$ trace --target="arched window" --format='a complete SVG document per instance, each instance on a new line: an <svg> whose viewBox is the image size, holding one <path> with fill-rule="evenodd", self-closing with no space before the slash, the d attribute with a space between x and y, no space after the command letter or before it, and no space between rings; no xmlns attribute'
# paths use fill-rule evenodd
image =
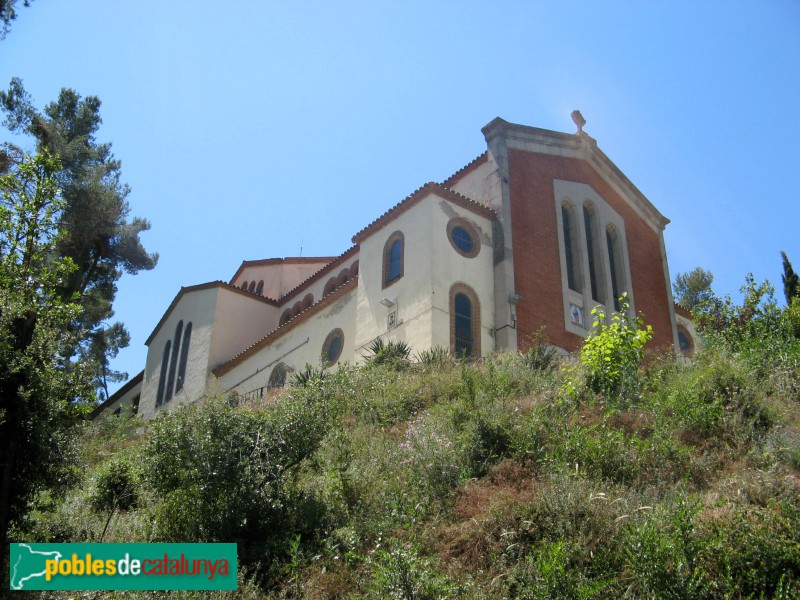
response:
<svg viewBox="0 0 800 600"><path fill-rule="evenodd" d="M336 279L336 288L340 287L345 284L349 282L350 278L349 270L347 269L342 270Z"/></svg>
<svg viewBox="0 0 800 600"><path fill-rule="evenodd" d="M387 287L404 275L404 236L402 232L396 230L389 238L384 246L383 259L383 288Z"/></svg>
<svg viewBox="0 0 800 600"><path fill-rule="evenodd" d="M597 220L594 208L591 204L586 203L583 207L586 242L586 248L588 260L591 295L592 299L602 304L605 304L605 288L603 280L601 276L602 271L601 268L602 261L600 253L599 237L597 229Z"/></svg>
<svg viewBox="0 0 800 600"><path fill-rule="evenodd" d="M183 388L185 380L188 357L190 343L192 330L192 323L190 321L184 329L177 376L175 392L176 394Z"/></svg>
<svg viewBox="0 0 800 600"><path fill-rule="evenodd" d="M260 279L256 287L255 293L259 295L263 294L264 285L264 281Z"/></svg>
<svg viewBox="0 0 800 600"><path fill-rule="evenodd" d="M321 355L327 366L332 366L337 362L341 355L343 349L344 337L343 332L339 327L330 332L326 338L323 344Z"/></svg>
<svg viewBox="0 0 800 600"><path fill-rule="evenodd" d="M292 317L291 311L292 310L287 308L282 314L279 321L279 326L281 326L290 321Z"/></svg>
<svg viewBox="0 0 800 600"><path fill-rule="evenodd" d="M561 207L565 257L568 285L571 290L581 293L583 287L581 263L581 257L578 242L580 236L576 228L577 224L574 217L574 211L572 207L565 203Z"/></svg>
<svg viewBox="0 0 800 600"><path fill-rule="evenodd" d="M292 306L291 313L291 317L293 318L298 315L302 312L302 304L299 300Z"/></svg>
<svg viewBox="0 0 800 600"><path fill-rule="evenodd" d="M157 400L156 402L157 406L163 405L165 401L165 395L167 375L169 367L169 361L171 354L171 341L168 340L165 347L162 357L161 368L157 393Z"/></svg>
<svg viewBox="0 0 800 600"><path fill-rule="evenodd" d="M247 290L248 286L248 282L246 281L245 281L241 284L240 288L244 290Z"/></svg>
<svg viewBox="0 0 800 600"><path fill-rule="evenodd" d="M680 353L686 356L691 356L694 351L694 346L691 334L688 331L683 325L678 325L677 329Z"/></svg>
<svg viewBox="0 0 800 600"><path fill-rule="evenodd" d="M302 310L305 310L313 305L314 299L313 294L309 293L303 298L302 305Z"/></svg>
<svg viewBox="0 0 800 600"><path fill-rule="evenodd" d="M281 388L285 386L289 369L285 364L281 362L274 367L270 375L268 382L268 388Z"/></svg>
<svg viewBox="0 0 800 600"><path fill-rule="evenodd" d="M328 281L325 286L323 292L323 296L326 296L331 293L336 289L336 279L337 278L333 277L328 280Z"/></svg>
<svg viewBox="0 0 800 600"><path fill-rule="evenodd" d="M166 390L165 395L165 402L170 400L172 398L175 387L175 380L181 340L183 329L183 322L182 320L177 323L173 344Z"/></svg>
<svg viewBox="0 0 800 600"><path fill-rule="evenodd" d="M255 291L255 287L256 283L255 281L251 281L249 285L248 290L249 292L254 293Z"/></svg>
<svg viewBox="0 0 800 600"><path fill-rule="evenodd" d="M476 294L470 287L464 284L457 283L451 287L450 296L451 350L458 356L480 356L480 305Z"/></svg>
<svg viewBox="0 0 800 600"><path fill-rule="evenodd" d="M610 276L612 287L612 291L615 310L619 311L620 307L619 298L625 290L625 285L622 277L624 270L622 262L622 251L620 245L620 237L614 227L610 225L606 229L606 240L608 249Z"/></svg>
<svg viewBox="0 0 800 600"><path fill-rule="evenodd" d="M359 271L359 261L355 261L350 267L350 274L351 278L353 278L357 276Z"/></svg>

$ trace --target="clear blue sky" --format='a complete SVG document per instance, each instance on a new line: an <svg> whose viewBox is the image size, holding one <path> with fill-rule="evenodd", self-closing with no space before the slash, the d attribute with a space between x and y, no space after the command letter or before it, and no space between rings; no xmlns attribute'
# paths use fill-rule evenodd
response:
<svg viewBox="0 0 800 600"><path fill-rule="evenodd" d="M775 284L782 301L780 250L785 250L800 271L800 190L800 120L795 114L800 96L800 3L793 1L553 2L193 1L35 0L29 8L22 7L6 39L0 43L0 85L19 75L40 108L55 98L62 86L101 98L104 123L97 139L111 142L131 190L131 214L149 219L153 229L142 236L147 249L161 254L156 270L121 279L115 309L133 338L112 366L134 375L145 365L145 340L181 286L231 278L242 260L299 255L337 255L349 247L351 235L428 180L441 181L486 149L480 128L496 116L514 122L572 133L571 110L579 108L588 121L585 130L670 221L665 234L672 278L699 265L715 273L714 291L736 295L748 271Z"/></svg>

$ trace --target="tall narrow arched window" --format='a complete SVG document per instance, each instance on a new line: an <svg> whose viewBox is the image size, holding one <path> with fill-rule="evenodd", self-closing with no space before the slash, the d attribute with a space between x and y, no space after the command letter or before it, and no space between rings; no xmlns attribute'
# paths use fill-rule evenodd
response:
<svg viewBox="0 0 800 600"><path fill-rule="evenodd" d="M185 380L188 356L192 330L192 324L190 321L184 329L178 369L175 393L177 394L183 388Z"/></svg>
<svg viewBox="0 0 800 600"><path fill-rule="evenodd" d="M256 294L261 295L263 294L264 285L264 281L260 279L256 287L255 292Z"/></svg>
<svg viewBox="0 0 800 600"><path fill-rule="evenodd" d="M606 240L608 249L610 276L615 310L620 311L620 306L619 299L621 295L625 290L625 286L622 277L624 271L622 263L622 250L620 244L620 237L613 226L606 227Z"/></svg>
<svg viewBox="0 0 800 600"><path fill-rule="evenodd" d="M290 321L292 317L291 310L292 309L287 308L282 314L279 321L279 326L281 326Z"/></svg>
<svg viewBox="0 0 800 600"><path fill-rule="evenodd" d="M383 287L385 288L403 276L404 272L404 236L402 232L396 230L388 239L384 247L383 258Z"/></svg>
<svg viewBox="0 0 800 600"><path fill-rule="evenodd" d="M168 340L165 346L162 358L157 394L156 405L159 406L163 405L165 401L165 397L166 383L171 353L171 341Z"/></svg>
<svg viewBox="0 0 800 600"><path fill-rule="evenodd" d="M594 208L590 204L585 204L583 208L586 240L586 248L588 260L591 292L592 299L602 304L605 304L605 287L601 278L601 261L600 250L597 227L597 220Z"/></svg>
<svg viewBox="0 0 800 600"><path fill-rule="evenodd" d="M172 352L169 369L169 372L165 394L165 401L169 401L172 397L175 384L175 380L183 327L183 322L181 319L176 327L173 343Z"/></svg>
<svg viewBox="0 0 800 600"><path fill-rule="evenodd" d="M577 224L574 217L573 208L566 204L562 204L561 209L564 246L568 285L570 289L579 293L582 291L583 283L581 263L581 255L578 242L580 237L576 227Z"/></svg>
<svg viewBox="0 0 800 600"><path fill-rule="evenodd" d="M458 356L480 356L480 305L476 294L470 287L464 284L458 283L452 286L450 292L450 302L451 350Z"/></svg>

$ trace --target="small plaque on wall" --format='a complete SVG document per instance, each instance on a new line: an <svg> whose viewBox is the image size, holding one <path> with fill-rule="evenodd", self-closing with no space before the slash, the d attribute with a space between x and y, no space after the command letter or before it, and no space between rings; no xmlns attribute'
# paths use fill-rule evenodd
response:
<svg viewBox="0 0 800 600"><path fill-rule="evenodd" d="M392 311L388 313L387 320L387 329L392 329L396 327L397 325L397 313L396 311Z"/></svg>
<svg viewBox="0 0 800 600"><path fill-rule="evenodd" d="M570 319L572 323L581 327L585 327L584 322L583 308L573 303L570 303Z"/></svg>

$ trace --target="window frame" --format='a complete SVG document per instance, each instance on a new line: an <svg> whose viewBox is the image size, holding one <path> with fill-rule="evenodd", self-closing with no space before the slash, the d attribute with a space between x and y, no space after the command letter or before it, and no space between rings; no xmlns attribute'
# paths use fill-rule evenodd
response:
<svg viewBox="0 0 800 600"><path fill-rule="evenodd" d="M470 327L472 338L472 351L467 356L474 358L482 357L481 350L481 306L479 297L472 287L462 282L457 282L451 286L449 294L450 332L450 349L456 355L456 321L457 317L455 307L457 296L462 295L470 302L471 313L470 318Z"/></svg>
<svg viewBox="0 0 800 600"><path fill-rule="evenodd" d="M343 330L340 328L335 328L328 334L323 343L320 355L326 366L326 368L333 366L339 361L343 352L345 338ZM336 340L339 340L339 348L334 358L330 358L329 354L330 354L331 347Z"/></svg>
<svg viewBox="0 0 800 600"><path fill-rule="evenodd" d="M404 276L405 248L405 243L404 234L398 230L391 234L384 245L383 256L382 288L384 289L390 286L399 280ZM393 249L399 242L399 255L395 260L393 257ZM393 274L392 265L397 262L397 274Z"/></svg>
<svg viewBox="0 0 800 600"><path fill-rule="evenodd" d="M453 217L448 221L446 230L449 243L458 254L467 258L473 258L477 257L481 249L481 242L478 232L473 224L463 217ZM461 248L456 241L454 235L456 229L460 229L466 232L470 238L472 245L471 249L467 251Z"/></svg>

